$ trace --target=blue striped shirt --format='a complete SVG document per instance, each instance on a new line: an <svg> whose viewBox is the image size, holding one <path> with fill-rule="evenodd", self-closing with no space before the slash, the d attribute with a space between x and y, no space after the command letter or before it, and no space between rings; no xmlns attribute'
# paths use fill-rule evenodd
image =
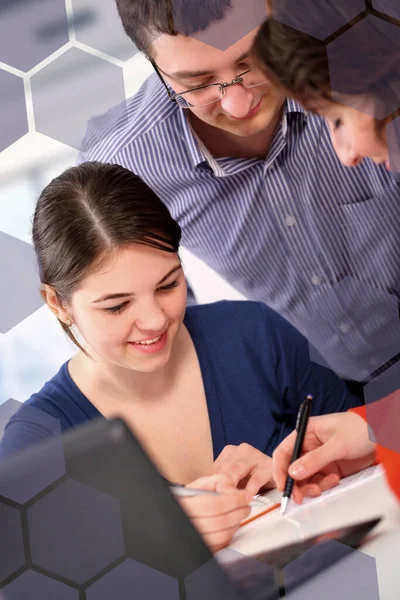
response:
<svg viewBox="0 0 400 600"><path fill-rule="evenodd" d="M309 339L312 360L328 365L341 375L350 379L363 380L400 352L399 296L400 292L400 188L385 169L367 160L352 169L343 167L333 151L327 125L320 117L307 113L294 101L286 100L282 119L265 159L213 158L195 134L183 110L169 100L156 75L152 75L126 104L90 121L80 160L95 160L121 164L138 174L155 190L183 229L183 245L205 262L248 298L266 303L286 318Z"/></svg>

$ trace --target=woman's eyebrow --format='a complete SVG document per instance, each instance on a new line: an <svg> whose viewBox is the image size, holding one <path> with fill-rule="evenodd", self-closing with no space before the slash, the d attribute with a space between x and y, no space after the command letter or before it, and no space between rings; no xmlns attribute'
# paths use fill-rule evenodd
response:
<svg viewBox="0 0 400 600"><path fill-rule="evenodd" d="M111 300L125 298L134 296L134 292L126 292L122 293L105 294L98 298L91 303L98 303L103 302L107 300ZM173 267L170 270L156 285L159 286L165 281L174 273L182 268L182 264L178 264Z"/></svg>
<svg viewBox="0 0 400 600"><path fill-rule="evenodd" d="M108 300L115 299L119 299L134 296L133 292L131 293L121 293L105 294L103 295L99 298L91 302L94 303L99 303Z"/></svg>
<svg viewBox="0 0 400 600"><path fill-rule="evenodd" d="M162 284L164 282L174 273L182 268L182 264L178 264L172 268L157 284L158 285Z"/></svg>

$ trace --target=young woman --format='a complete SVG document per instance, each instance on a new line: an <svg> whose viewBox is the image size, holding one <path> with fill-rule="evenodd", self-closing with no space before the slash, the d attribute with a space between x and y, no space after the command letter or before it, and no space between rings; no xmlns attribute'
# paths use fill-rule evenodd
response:
<svg viewBox="0 0 400 600"><path fill-rule="evenodd" d="M260 29L254 42L253 51L256 61L271 79L291 97L297 100L307 109L325 117L330 130L333 145L340 160L347 166L354 166L367 157L400 173L400 119L398 119L400 103L400 27L376 16L367 16L344 33L340 26L348 22L348 8L332 2L322 3L311 16L308 9L301 10L301 1L295 9L284 2L275 2L270 16ZM303 32L312 30L316 37L317 32L330 32L333 28L338 30L325 42ZM289 21L292 26L284 25Z"/></svg>
<svg viewBox="0 0 400 600"><path fill-rule="evenodd" d="M186 308L186 283L178 251L182 231L159 198L137 175L117 165L87 163L69 169L49 184L39 198L33 219L33 239L45 301L80 351L40 390L27 401L8 423L0 448L0 457L55 433L39 415L56 417L64 431L96 418L122 417L141 442L161 473L172 482L215 488L230 482L233 492L216 497L200 496L184 500L186 509L212 548L227 544L247 512L250 498L271 480L272 452L281 440L294 429L299 405L309 393L314 396L313 415L341 411L359 403L331 371L310 361L308 343L292 326L263 304L248 302L223 302ZM32 408L36 409L39 419L32 417Z"/></svg>

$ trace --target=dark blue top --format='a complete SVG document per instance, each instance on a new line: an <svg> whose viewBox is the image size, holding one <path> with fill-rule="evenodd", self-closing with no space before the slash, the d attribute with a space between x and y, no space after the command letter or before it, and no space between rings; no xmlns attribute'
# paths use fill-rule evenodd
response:
<svg viewBox="0 0 400 600"><path fill-rule="evenodd" d="M270 455L283 438L294 429L299 406L309 393L314 397L312 415L343 411L360 404L358 400L348 392L344 383L330 370L310 361L308 341L285 320L264 304L244 301L231 302L223 301L207 305L192 306L187 308L184 322L193 340L199 359L208 407L215 459L227 444L237 445L245 442ZM71 379L66 362L56 375L25 403L9 421L0 445L0 456L5 456L34 442L87 422L96 418L104 418L82 393Z"/></svg>

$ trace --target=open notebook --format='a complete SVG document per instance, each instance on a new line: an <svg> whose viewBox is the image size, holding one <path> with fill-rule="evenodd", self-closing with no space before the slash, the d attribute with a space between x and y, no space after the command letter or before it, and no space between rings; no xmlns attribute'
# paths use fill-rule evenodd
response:
<svg viewBox="0 0 400 600"><path fill-rule="evenodd" d="M290 516L306 507L323 502L327 497L331 497L342 493L348 490L358 486L373 478L382 476L383 472L383 469L381 465L374 465L347 477L339 481L338 485L324 492L319 496L315 498L305 498L302 504L298 505L293 502L290 502L284 517Z"/></svg>
<svg viewBox="0 0 400 600"><path fill-rule="evenodd" d="M297 505L292 501L289 503L288 508L283 518L288 516L292 516L305 507L315 504L323 502L327 497L331 497L353 488L373 478L382 476L383 472L381 465L375 465L340 480L338 485L324 492L319 496L315 498L306 498L301 505ZM276 489L265 493L257 495L256 497L263 500L265 506L252 508L251 512L247 518L243 521L242 526L255 520L255 518L276 510L281 510L278 504L280 501L280 495Z"/></svg>

